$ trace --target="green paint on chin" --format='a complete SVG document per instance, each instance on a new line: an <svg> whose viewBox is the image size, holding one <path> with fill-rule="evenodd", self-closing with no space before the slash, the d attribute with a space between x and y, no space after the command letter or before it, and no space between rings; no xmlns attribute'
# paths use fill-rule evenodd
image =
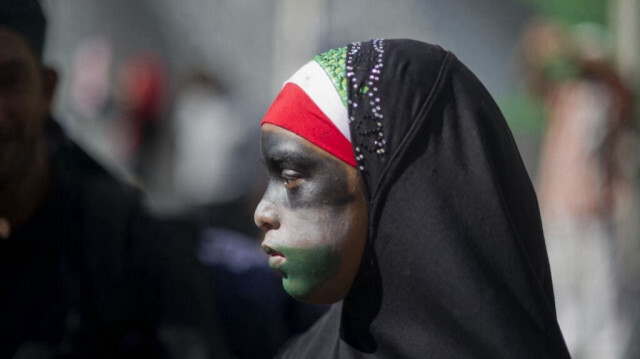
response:
<svg viewBox="0 0 640 359"><path fill-rule="evenodd" d="M335 248L329 245L323 245L310 248L279 248L278 250L283 253L286 259L284 263L277 268L283 275L283 286L286 292L296 299L305 299L328 280L338 274L340 268L341 258L340 253L335 250Z"/></svg>

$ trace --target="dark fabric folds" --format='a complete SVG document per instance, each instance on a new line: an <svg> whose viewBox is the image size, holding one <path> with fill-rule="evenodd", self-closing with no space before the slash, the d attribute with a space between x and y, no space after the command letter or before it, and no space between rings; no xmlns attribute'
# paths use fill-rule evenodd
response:
<svg viewBox="0 0 640 359"><path fill-rule="evenodd" d="M287 358L362 357L373 358L569 358L556 318L550 271L536 196L508 126L492 98L476 77L452 54L436 46L412 40L375 40L348 46L355 79L349 81L349 110L352 141L356 155L363 154L358 164L369 203L370 217L368 247L355 283L345 299L335 305L310 331L294 340L280 354ZM382 154L375 150L376 128L383 132L384 145ZM376 90L373 96L362 90L373 79Z"/></svg>

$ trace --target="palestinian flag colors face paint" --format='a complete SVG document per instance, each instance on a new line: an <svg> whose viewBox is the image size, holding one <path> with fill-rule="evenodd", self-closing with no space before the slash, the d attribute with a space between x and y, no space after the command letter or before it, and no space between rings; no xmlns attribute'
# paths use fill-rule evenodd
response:
<svg viewBox="0 0 640 359"><path fill-rule="evenodd" d="M267 188L255 212L254 220L266 233L261 247L270 255L269 265L283 275L283 288L294 298L308 303L327 304L340 300L348 293L358 270L364 249L368 225L368 211L358 172L355 167L355 158L351 144L345 102L340 90L343 81L336 74L344 71L343 51L337 49L319 56L304 66L287 81L262 121L261 152L268 175ZM327 69L321 62L331 63L343 69Z"/></svg>

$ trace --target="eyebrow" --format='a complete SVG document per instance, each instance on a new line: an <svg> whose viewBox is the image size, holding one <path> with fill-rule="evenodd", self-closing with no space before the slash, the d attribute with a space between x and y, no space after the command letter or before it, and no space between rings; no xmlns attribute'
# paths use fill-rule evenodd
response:
<svg viewBox="0 0 640 359"><path fill-rule="evenodd" d="M276 133L268 133L268 136L263 136L261 140L261 153L263 162L268 166L277 166L281 167L287 165L309 170L318 165L322 159L316 151L291 137Z"/></svg>
<svg viewBox="0 0 640 359"><path fill-rule="evenodd" d="M286 147L283 148L276 148L265 152L265 161L270 162L281 164L291 164L308 166L317 160L301 151L300 150Z"/></svg>

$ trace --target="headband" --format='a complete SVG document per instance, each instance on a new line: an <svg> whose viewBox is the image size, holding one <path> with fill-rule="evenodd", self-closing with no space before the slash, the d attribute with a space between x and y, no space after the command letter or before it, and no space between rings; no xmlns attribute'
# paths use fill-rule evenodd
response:
<svg viewBox="0 0 640 359"><path fill-rule="evenodd" d="M318 56L298 70L294 75L285 82L282 89L265 115L260 125L269 123L290 131L302 137L351 166L356 167L355 157L352 149L346 102L346 86L344 65L346 57L346 48L340 48L331 50Z"/></svg>

